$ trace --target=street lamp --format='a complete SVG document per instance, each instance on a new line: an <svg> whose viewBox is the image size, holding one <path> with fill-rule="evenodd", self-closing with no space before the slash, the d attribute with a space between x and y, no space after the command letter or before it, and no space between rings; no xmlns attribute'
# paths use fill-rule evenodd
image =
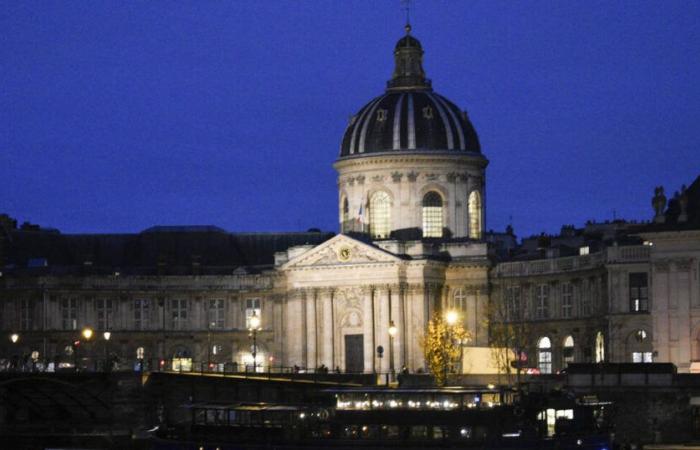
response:
<svg viewBox="0 0 700 450"><path fill-rule="evenodd" d="M450 342L449 341L450 348L453 344L453 326L457 324L459 318L459 314L454 310L448 310L445 315L445 319L448 326L448 334ZM447 380L448 365L452 365L450 360L449 364L446 364L444 369L445 373L445 380ZM460 341L460 360L461 358L461 339Z"/></svg>
<svg viewBox="0 0 700 450"><path fill-rule="evenodd" d="M209 323L208 321L207 334L207 368L210 369L212 368L212 363L211 358L212 360L211 354L212 356L211 334L211 330L216 326L216 322L212 321L210 321Z"/></svg>
<svg viewBox="0 0 700 450"><path fill-rule="evenodd" d="M12 335L11 333L10 339L13 344L17 343L19 339L19 335L17 333L13 333Z"/></svg>
<svg viewBox="0 0 700 450"><path fill-rule="evenodd" d="M86 347L88 342L89 342L93 335L93 331L91 328L87 327L82 330L81 335L85 338ZM85 354L88 355L87 348L85 350ZM87 362L86 364L86 370L88 369Z"/></svg>
<svg viewBox="0 0 700 450"><path fill-rule="evenodd" d="M453 310L449 310L448 312L447 310L446 316L445 316L447 324L451 326L455 325L457 322L459 317L457 312Z"/></svg>
<svg viewBox="0 0 700 450"><path fill-rule="evenodd" d="M249 329L252 333L253 343L252 358L253 356L253 372L256 373L257 371L257 340L256 338L257 332L260 327L261 321L255 312L254 312L252 316L250 317L249 322Z"/></svg>
<svg viewBox="0 0 700 450"><path fill-rule="evenodd" d="M394 378L395 370L393 354L393 349L394 345L393 340L398 331L398 329L392 319L389 324L388 332L390 337L389 353L390 365L390 371L393 379Z"/></svg>
<svg viewBox="0 0 700 450"><path fill-rule="evenodd" d="M109 331L104 331L103 333L103 337L105 341L105 368L104 366L105 371L110 371L111 367L111 364L109 360L109 349L108 349L111 336L111 332Z"/></svg>

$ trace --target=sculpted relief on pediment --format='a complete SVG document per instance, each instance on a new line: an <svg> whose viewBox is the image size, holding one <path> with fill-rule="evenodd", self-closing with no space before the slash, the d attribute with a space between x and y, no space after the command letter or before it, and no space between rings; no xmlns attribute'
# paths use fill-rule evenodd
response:
<svg viewBox="0 0 700 450"><path fill-rule="evenodd" d="M292 264L290 266L300 267L328 265L356 264L378 262L390 262L398 260L393 255L354 240L346 238L339 239L337 238L310 251Z"/></svg>

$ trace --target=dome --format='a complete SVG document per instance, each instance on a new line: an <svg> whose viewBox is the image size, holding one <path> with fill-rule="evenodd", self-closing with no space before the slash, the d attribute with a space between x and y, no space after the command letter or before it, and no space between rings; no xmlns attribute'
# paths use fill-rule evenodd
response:
<svg viewBox="0 0 700 450"><path fill-rule="evenodd" d="M397 43L395 47L396 51L401 48L412 47L422 49L420 42L415 38L409 34L401 38Z"/></svg>
<svg viewBox="0 0 700 450"><path fill-rule="evenodd" d="M465 112L461 111L456 105L432 90L431 81L426 78L422 65L423 50L419 40L410 35L410 27L406 27L407 34L398 41L394 49L395 68L392 79L388 81L386 93L371 100L352 117L343 137L339 158L351 157L359 154L401 151L430 151L481 152L477 135Z"/></svg>
<svg viewBox="0 0 700 450"><path fill-rule="evenodd" d="M408 150L481 152L477 135L466 114L454 104L442 96L430 90L390 91L372 100L353 116L343 138L340 157L346 157L358 154Z"/></svg>

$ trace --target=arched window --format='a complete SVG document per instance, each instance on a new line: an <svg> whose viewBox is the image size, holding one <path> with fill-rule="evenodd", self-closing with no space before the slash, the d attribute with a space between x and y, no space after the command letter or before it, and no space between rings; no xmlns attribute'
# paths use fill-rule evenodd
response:
<svg viewBox="0 0 700 450"><path fill-rule="evenodd" d="M564 339L563 346L563 367L565 367L569 364L574 362L574 341L573 337L569 335Z"/></svg>
<svg viewBox="0 0 700 450"><path fill-rule="evenodd" d="M603 333L599 331L596 336L595 343L595 362L600 363L605 361L605 342Z"/></svg>
<svg viewBox="0 0 700 450"><path fill-rule="evenodd" d="M482 203L479 191L475 190L470 193L468 201L469 227L469 237L473 239L480 239L482 235Z"/></svg>
<svg viewBox="0 0 700 450"><path fill-rule="evenodd" d="M347 197L343 196L341 199L341 207L340 209L341 213L340 217L341 227L341 232L346 232L351 231L349 224L349 203Z"/></svg>
<svg viewBox="0 0 700 450"><path fill-rule="evenodd" d="M391 230L391 201L389 195L383 191L377 191L370 198L369 212L370 218L370 233L373 238L388 238Z"/></svg>
<svg viewBox="0 0 700 450"><path fill-rule="evenodd" d="M552 359L551 342L548 337L542 337L538 343L538 366L541 374L552 374Z"/></svg>
<svg viewBox="0 0 700 450"><path fill-rule="evenodd" d="M458 288L453 292L451 309L454 309L462 311L466 311L466 303L467 297L465 292L463 288Z"/></svg>
<svg viewBox="0 0 700 450"><path fill-rule="evenodd" d="M435 237L440 238L443 234L443 206L442 197L436 191L430 191L424 195L422 202L423 232L423 237Z"/></svg>

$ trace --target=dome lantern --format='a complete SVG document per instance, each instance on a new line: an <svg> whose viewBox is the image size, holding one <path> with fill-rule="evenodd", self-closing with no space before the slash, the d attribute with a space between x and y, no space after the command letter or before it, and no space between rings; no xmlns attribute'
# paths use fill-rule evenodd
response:
<svg viewBox="0 0 700 450"><path fill-rule="evenodd" d="M411 29L410 25L406 25L406 35L397 42L394 52L395 68L391 79L387 83L387 90L416 89L431 89L431 81L425 77L425 73L422 66L423 52L420 42L410 34Z"/></svg>

